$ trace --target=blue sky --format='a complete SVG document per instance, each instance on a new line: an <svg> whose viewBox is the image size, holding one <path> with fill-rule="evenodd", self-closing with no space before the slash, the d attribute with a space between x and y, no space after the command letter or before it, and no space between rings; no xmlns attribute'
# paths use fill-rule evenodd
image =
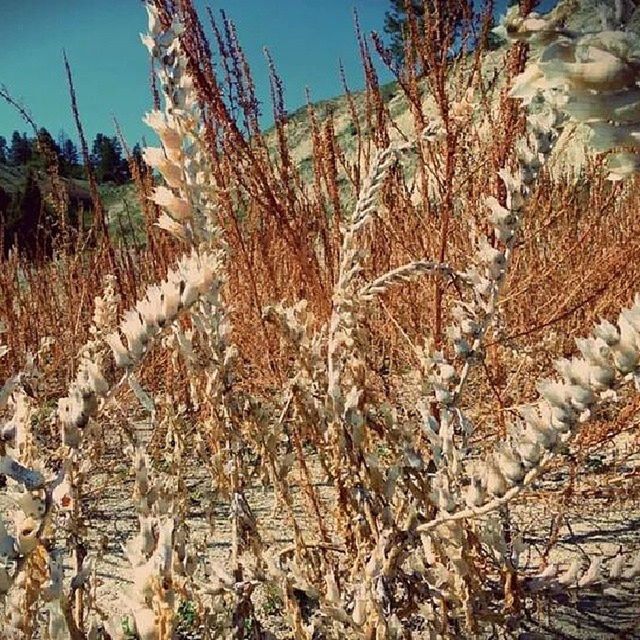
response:
<svg viewBox="0 0 640 640"><path fill-rule="evenodd" d="M113 114L117 117L128 141L132 143L149 133L141 118L151 105L148 83L148 58L138 34L146 29L146 13L140 0L0 0L0 82L28 106L37 124L48 128L54 136L62 129L75 138L62 59L62 47L66 49L73 71L80 112L87 137L91 140L97 132L113 133ZM264 124L270 123L268 80L262 48L269 47L285 85L288 110L293 110L303 104L305 87L309 87L314 101L342 93L338 71L338 60L343 60L349 84L354 88L361 88L363 79L353 25L353 8L357 9L364 32L383 31L384 15L389 5L388 0L203 0L195 0L199 10L208 4L216 11L222 7L234 21L254 74L258 96L263 102ZM8 138L14 129L25 131L27 127L13 109L0 100L0 134Z"/></svg>

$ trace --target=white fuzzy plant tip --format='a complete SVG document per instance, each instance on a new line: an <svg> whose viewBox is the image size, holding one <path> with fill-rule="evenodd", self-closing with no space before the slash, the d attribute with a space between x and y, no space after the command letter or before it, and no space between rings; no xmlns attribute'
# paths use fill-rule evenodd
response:
<svg viewBox="0 0 640 640"><path fill-rule="evenodd" d="M567 13L559 12L545 16L534 14L522 17L516 7L512 7L503 20L501 31L506 37L534 45L533 53L524 72L515 78L510 95L530 105L541 99L554 106L567 117L588 130L587 144L596 152L610 152L607 162L608 178L615 182L634 175L640 170L640 38L634 31L614 29L610 26L597 33L571 33L561 27L561 18Z"/></svg>
<svg viewBox="0 0 640 640"><path fill-rule="evenodd" d="M148 147L143 150L143 157L146 163L160 174L165 184L154 189L150 198L162 211L155 224L180 240L193 244L209 239L216 235L217 225L216 208L213 190L213 179L207 152L200 109L193 81L187 70L187 60L179 39L184 29L177 19L167 28L163 28L157 8L148 2L149 32L141 37L154 61L164 100L164 108L151 111L144 118L145 123L155 131L161 142L161 147Z"/></svg>
<svg viewBox="0 0 640 640"><path fill-rule="evenodd" d="M111 350L117 368L130 368L139 362L153 338L157 336L164 327L173 323L181 311L189 308L200 299L221 286L221 271L222 257L221 252L199 251L193 249L191 253L184 255L174 269L170 270L165 280L148 288L145 297L139 300L134 307L124 313L118 330L106 336L105 341Z"/></svg>

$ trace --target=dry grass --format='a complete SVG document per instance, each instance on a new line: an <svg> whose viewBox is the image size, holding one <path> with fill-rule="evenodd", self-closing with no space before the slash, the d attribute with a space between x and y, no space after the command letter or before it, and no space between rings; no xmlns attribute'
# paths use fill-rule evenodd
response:
<svg viewBox="0 0 640 640"><path fill-rule="evenodd" d="M212 67L210 46L190 0L155 1L156 106L172 117L159 130L167 155L160 170L188 213L176 219L173 236L155 226L163 207L152 170L131 163L148 234L145 248L116 245L104 223L85 234L70 229L51 254L28 259L14 252L0 263L0 316L7 353L0 360L0 377L7 380L8 423L0 440L0 455L45 473L25 489L10 481L11 496L42 498L45 512L24 534L24 509L11 509L17 552L11 551L4 613L8 638L116 637L119 625L96 597L101 539L89 531L109 494L133 496L126 522L138 522L126 552L136 581L126 602L141 638L177 638L186 602L202 637L264 638L268 621L255 604L278 594L282 637L397 638L475 637L492 625L506 635L555 588L637 593L636 570L627 559L639 544L633 539L619 556L627 583L611 567L591 581L598 554L560 556L557 581L542 579L566 515L605 509L614 518L637 505L636 473L625 462L638 454L637 401L619 374L610 382L617 392L588 400L589 415L571 416L567 433L516 479L477 476L478 462L489 468L529 420L518 412L523 406L556 407L536 383L555 374L553 361L578 353L574 341L631 306L640 274L640 227L638 178L612 184L598 159L590 159L578 179L540 168L530 188L499 179L498 171L528 169L517 153L523 137L539 152L556 125L533 133L522 106L507 95L511 80L526 67L528 47L521 42L502 52L506 81L498 84L486 70L482 40L489 14L474 19L470 3L456 1L462 20L461 43L450 57L441 54L456 41L444 2L423 34L412 17L406 52L410 64L397 71L398 85L410 109L400 129L381 93L367 39L358 33L367 83L363 95L347 97L355 137L341 148L331 115L323 119L308 105L312 168L308 176L294 159L280 81L271 64L275 130L269 137L260 131L251 74L231 21L210 16L219 65ZM529 509L547 514L556 531L534 564L520 548L518 517ZM159 321L149 292L170 273L165 286L183 302ZM508 232L488 218L487 195L517 216ZM129 314L124 351L108 349L123 313L136 307L141 315ZM178 105L162 71L186 83L187 104ZM482 325L468 335L472 355L459 351L466 321ZM200 273L174 266L193 250ZM593 459L605 451L604 475L593 474ZM465 497L477 483L480 501L466 506ZM64 580L57 581L58 563L71 560ZM222 508L230 526L212 516ZM373 44L391 66L383 43ZM101 378L93 378L88 363L95 362ZM129 443L113 460L115 443ZM172 38L174 20L185 28Z"/></svg>

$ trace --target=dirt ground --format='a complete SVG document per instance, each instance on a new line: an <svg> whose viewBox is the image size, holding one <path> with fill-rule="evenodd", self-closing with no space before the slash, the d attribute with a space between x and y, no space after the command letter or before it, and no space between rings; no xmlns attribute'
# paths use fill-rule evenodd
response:
<svg viewBox="0 0 640 640"><path fill-rule="evenodd" d="M594 483L595 493L587 502L574 503L565 510L559 511L555 500L525 500L511 510L513 519L525 542L530 544L532 561L542 552L549 538L553 518L558 518L557 541L548 558L551 563L566 563L578 553L587 556L598 553L612 558L622 548L629 552L640 550L640 505L631 503L611 505L605 488L614 476L605 462ZM101 607L114 620L123 620L128 612L128 590L132 582L132 572L122 547L137 531L137 520L131 497L133 484L128 472L130 467L127 457L122 451L120 437L107 437L104 459L107 464L92 475L93 496L88 502L89 538L93 553L98 549L96 594ZM539 594L536 601L525 602L528 613L510 637L523 639L591 640L640 639L640 579L627 594L616 597L570 590ZM188 523L192 540L201 551L199 572L201 576L207 561L227 561L231 552L231 531L228 505L216 502L208 515L205 505L210 503L210 482L203 467L194 465L187 482L191 497L191 516ZM274 508L272 494L259 486L251 486L246 495L257 522L268 527L260 530L263 540L275 550L281 549L293 542L284 513ZM277 597L258 588L254 598L257 617L274 638L283 640L292 636ZM639 481L640 453L615 466L615 478L632 483ZM561 470L547 476L536 490L549 496L565 484L565 473ZM334 493L317 472L315 480L322 499L329 510ZM188 629L183 626L177 637L195 640L201 636L197 629ZM302 518L300 487L295 485L290 488L297 503L296 510ZM151 432L141 427L138 434L142 442L150 440ZM482 638L500 638L505 636L488 628ZM4 494L0 492L0 508L5 507ZM624 489L616 485L617 495L624 495ZM604 497L598 497L598 485Z"/></svg>

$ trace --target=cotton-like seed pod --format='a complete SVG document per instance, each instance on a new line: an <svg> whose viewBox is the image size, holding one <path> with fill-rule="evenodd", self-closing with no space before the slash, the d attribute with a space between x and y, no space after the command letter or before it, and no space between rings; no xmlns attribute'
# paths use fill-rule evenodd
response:
<svg viewBox="0 0 640 640"><path fill-rule="evenodd" d="M130 367L133 363L131 355L124 345L120 336L117 332L114 332L104 337L106 343L111 347L116 366L122 368Z"/></svg>
<svg viewBox="0 0 640 640"><path fill-rule="evenodd" d="M159 638L154 611L145 607L134 610L133 615L136 631L140 640L156 640Z"/></svg>
<svg viewBox="0 0 640 640"><path fill-rule="evenodd" d="M615 372L610 366L592 365L589 367L590 375L590 384L595 390L604 391L611 388L615 380Z"/></svg>
<svg viewBox="0 0 640 640"><path fill-rule="evenodd" d="M329 602L336 605L340 604L340 595L335 576L333 571L328 571L325 575L326 593L326 597Z"/></svg>
<svg viewBox="0 0 640 640"><path fill-rule="evenodd" d="M148 147L143 150L143 157L146 164L153 168L157 169L170 187L177 188L181 186L184 180L182 169L180 165L170 160L166 155L164 150L159 148Z"/></svg>
<svg viewBox="0 0 640 640"><path fill-rule="evenodd" d="M621 339L619 344L612 348L614 365L619 372L623 375L633 372L638 366L640 362L640 351L636 337L636 333L625 324L621 325Z"/></svg>
<svg viewBox="0 0 640 640"><path fill-rule="evenodd" d="M38 495L35 495L31 493L25 493L20 496L16 502L20 509L21 509L25 516L38 519L42 518L46 512L46 507L44 499Z"/></svg>
<svg viewBox="0 0 640 640"><path fill-rule="evenodd" d="M578 587L583 588L598 583L602 581L601 567L602 561L602 557L595 557L591 562L587 570L578 582Z"/></svg>
<svg viewBox="0 0 640 640"><path fill-rule="evenodd" d="M454 367L447 363L442 363L438 365L439 371L439 378L446 383L450 383L455 384L458 380L458 375Z"/></svg>
<svg viewBox="0 0 640 640"><path fill-rule="evenodd" d="M84 426L86 423L86 417L84 413L84 404L81 397L77 394L66 397L60 398L58 402L58 417L63 426L75 427Z"/></svg>
<svg viewBox="0 0 640 640"><path fill-rule="evenodd" d="M625 562L625 558L622 554L618 554L612 561L609 567L609 579L618 579L622 577L624 570Z"/></svg>
<svg viewBox="0 0 640 640"><path fill-rule="evenodd" d="M171 234L178 239L183 241L187 241L187 232L183 224L177 222L172 218L163 212L155 223L155 225Z"/></svg>
<svg viewBox="0 0 640 640"><path fill-rule="evenodd" d="M144 300L144 304L137 308L139 312L143 317L144 322L152 327L154 325L162 328L166 322L166 318L164 310L162 297L163 293L161 287L157 285L153 285L147 288Z"/></svg>
<svg viewBox="0 0 640 640"><path fill-rule="evenodd" d="M480 325L473 319L469 317L463 317L460 321L460 327L463 333L475 337L479 336L480 329Z"/></svg>
<svg viewBox="0 0 640 640"><path fill-rule="evenodd" d="M543 450L537 441L528 440L524 438L520 438L516 444L516 450L522 461L525 468L530 468L536 465L540 460L543 454Z"/></svg>
<svg viewBox="0 0 640 640"><path fill-rule="evenodd" d="M485 493L480 480L472 476L470 483L465 492L465 502L470 507L479 507L485 502Z"/></svg>
<svg viewBox="0 0 640 640"><path fill-rule="evenodd" d="M564 381L569 384L576 384L586 388L591 387L590 376L590 365L581 359L573 358L570 360L562 358L557 360L554 365L559 374L563 377Z"/></svg>
<svg viewBox="0 0 640 640"><path fill-rule="evenodd" d="M549 426L545 426L540 423L527 422L523 435L525 439L532 443L536 444L543 449L550 450L553 448L557 441L558 436L557 431Z"/></svg>
<svg viewBox="0 0 640 640"><path fill-rule="evenodd" d="M508 491L508 484L500 470L492 460L487 465L485 473L485 483L487 492L496 497L501 497Z"/></svg>
<svg viewBox="0 0 640 640"><path fill-rule="evenodd" d="M603 391L610 388L615 379L615 372L611 366L609 359L611 355L611 350L604 341L598 338L588 338L575 341L585 360L575 359L571 360L570 374L573 380L582 387L591 387L597 391Z"/></svg>
<svg viewBox="0 0 640 640"><path fill-rule="evenodd" d="M495 197L488 197L485 202L492 212L489 219L496 229L500 240L504 242L508 241L513 235L517 222L517 217L509 210L501 206Z"/></svg>
<svg viewBox="0 0 640 640"><path fill-rule="evenodd" d="M540 168L541 164L539 156L536 150L532 149L524 139L519 139L516 144L516 154L521 165L529 169L535 173ZM529 123L533 125L533 121L530 118ZM546 125L544 129L547 129Z"/></svg>
<svg viewBox="0 0 640 640"><path fill-rule="evenodd" d="M595 397L591 389L578 385L569 385L568 390L568 394L571 404L579 410L583 411L589 408L595 400Z"/></svg>
<svg viewBox="0 0 640 640"><path fill-rule="evenodd" d="M604 340L597 338L576 339L576 345L586 361L590 365L599 367L609 371L611 378L611 382L615 378L615 374L611 369L610 363L611 349Z"/></svg>
<svg viewBox="0 0 640 640"><path fill-rule="evenodd" d="M494 454L495 463L504 477L510 485L518 484L524 476L524 469L522 463L515 453L508 446L504 446Z"/></svg>
<svg viewBox="0 0 640 640"><path fill-rule="evenodd" d="M153 110L145 115L143 119L146 124L156 131L164 145L173 148L177 148L181 146L182 138L180 134L176 129L177 124L175 118L168 116L161 111L157 110Z"/></svg>
<svg viewBox="0 0 640 640"><path fill-rule="evenodd" d="M366 619L366 604L364 598L360 597L356 597L352 617L355 624L358 627L363 625Z"/></svg>
<svg viewBox="0 0 640 640"><path fill-rule="evenodd" d="M593 333L596 338L600 338L607 346L612 347L620 342L620 333L615 325L607 320L603 320L593 328Z"/></svg>
<svg viewBox="0 0 640 640"><path fill-rule="evenodd" d="M180 305L180 279L172 280L163 281L160 286L162 293L162 312L165 317L167 322L172 322L177 315Z"/></svg>
<svg viewBox="0 0 640 640"><path fill-rule="evenodd" d="M169 188L160 186L155 188L152 198L153 202L167 211L168 214L177 221L183 221L191 217L191 207L188 201L175 195Z"/></svg>
<svg viewBox="0 0 640 640"><path fill-rule="evenodd" d="M449 405L454 399L452 392L446 387L438 383L434 383L433 386L434 394L437 401L445 405Z"/></svg>
<svg viewBox="0 0 640 640"><path fill-rule="evenodd" d="M38 539L37 535L39 526L39 522L31 517L22 517L16 522L17 542L17 546L19 551L22 555L26 555L32 552L38 545Z"/></svg>
<svg viewBox="0 0 640 640"><path fill-rule="evenodd" d="M493 279L498 279L503 275L506 264L505 253L486 244L480 252L480 256L483 262L486 264L488 272Z"/></svg>
<svg viewBox="0 0 640 640"><path fill-rule="evenodd" d="M120 326L121 331L126 336L128 351L136 361L142 356L146 345L150 337L149 327L144 322L139 312L135 309L128 309L124 314Z"/></svg>
<svg viewBox="0 0 640 640"><path fill-rule="evenodd" d="M543 91L550 88L550 84L544 75L538 64L530 64L523 72L514 78L512 87L509 93L509 97L522 100L526 106Z"/></svg>
<svg viewBox="0 0 640 640"><path fill-rule="evenodd" d="M84 358L79 366L77 378L78 383L89 388L96 396L103 397L109 392L109 385L98 365L88 358Z"/></svg>
<svg viewBox="0 0 640 640"><path fill-rule="evenodd" d="M632 326L637 334L640 334L640 296L636 294L633 306L629 308L622 311L620 315Z"/></svg>
<svg viewBox="0 0 640 640"><path fill-rule="evenodd" d="M468 342L463 335L460 326L454 325L448 327L446 332L449 339L453 344L456 356L461 357L466 359L471 352L471 348Z"/></svg>
<svg viewBox="0 0 640 640"><path fill-rule="evenodd" d="M564 62L560 60L551 60L538 63L546 78L553 82L565 82L573 89L582 90L615 91L633 86L635 82L637 74L633 67L610 52L594 47L589 47L587 60L580 62Z"/></svg>
<svg viewBox="0 0 640 640"><path fill-rule="evenodd" d="M576 558L566 570L557 579L558 584L565 586L575 585L578 580L580 575L582 571L582 564L580 558Z"/></svg>

